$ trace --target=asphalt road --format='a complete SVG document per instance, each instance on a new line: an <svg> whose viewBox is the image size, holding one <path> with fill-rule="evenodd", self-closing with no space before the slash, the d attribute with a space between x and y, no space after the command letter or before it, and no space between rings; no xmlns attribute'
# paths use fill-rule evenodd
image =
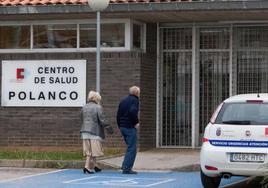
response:
<svg viewBox="0 0 268 188"><path fill-rule="evenodd" d="M246 180L239 183L237 183L231 186L228 186L228 188L268 188L268 185L265 186L264 184L263 186L260 184L261 180L259 179L253 179L247 178Z"/></svg>
<svg viewBox="0 0 268 188"><path fill-rule="evenodd" d="M199 172L173 172L167 171L163 172L151 171L139 172L138 175L127 175L123 174L119 171L104 171L100 173L90 174L83 174L81 169L65 169L61 170L41 169L4 169L0 168L0 178L3 173L6 176L0 180L0 188L48 188L86 188L90 187L99 188L144 188L148 187L153 188L202 188ZM222 180L221 186L227 187L225 185L240 181L241 181L241 177L234 177L227 180Z"/></svg>

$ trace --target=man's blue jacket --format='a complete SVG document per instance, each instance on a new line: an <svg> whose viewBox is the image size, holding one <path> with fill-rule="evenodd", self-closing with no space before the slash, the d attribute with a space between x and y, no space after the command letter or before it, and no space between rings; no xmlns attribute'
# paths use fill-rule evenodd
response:
<svg viewBox="0 0 268 188"><path fill-rule="evenodd" d="M121 101L118 108L117 117L117 123L119 127L132 128L138 123L139 123L138 115L139 109L139 99L137 96L133 95L129 95Z"/></svg>

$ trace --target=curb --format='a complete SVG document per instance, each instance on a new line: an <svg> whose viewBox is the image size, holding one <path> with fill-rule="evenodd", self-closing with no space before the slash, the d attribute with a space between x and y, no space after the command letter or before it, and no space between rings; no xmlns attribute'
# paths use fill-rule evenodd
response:
<svg viewBox="0 0 268 188"><path fill-rule="evenodd" d="M191 164L193 165L188 165L176 168L170 169L173 171L183 172L187 172L200 171L200 164Z"/></svg>
<svg viewBox="0 0 268 188"><path fill-rule="evenodd" d="M8 167L27 168L55 168L59 169L68 168L73 168L75 169L84 168L85 162L80 160L76 161L55 160L11 160L1 159L0 162L0 167ZM101 168L108 169L117 169L120 167L113 166L103 162L97 161Z"/></svg>
<svg viewBox="0 0 268 188"><path fill-rule="evenodd" d="M57 160L17 160L1 159L0 162L0 167L7 167L28 168L50 168L63 169L68 168L79 169L84 168L85 162L86 161L79 160L75 161ZM138 170L157 170L161 171L162 170L182 172L186 172L199 171L200 169L200 165L198 164L193 164L191 165L181 166L181 167L169 169L157 169L159 168L151 169L145 169L147 168L141 169L135 169ZM108 169L119 170L122 168L118 166L104 161L101 159L97 161L97 162L100 167L104 169Z"/></svg>

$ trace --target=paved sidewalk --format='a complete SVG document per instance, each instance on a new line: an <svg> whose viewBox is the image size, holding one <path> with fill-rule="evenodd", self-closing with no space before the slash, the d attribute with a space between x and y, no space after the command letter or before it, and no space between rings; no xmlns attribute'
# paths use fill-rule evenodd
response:
<svg viewBox="0 0 268 188"><path fill-rule="evenodd" d="M155 149L151 150L142 152L138 152L134 167L135 170L161 170L182 171L195 171L199 170L199 155L200 151L198 150L186 149ZM111 158L108 159L98 161L105 165L114 167L115 168L120 168L123 160L123 156L119 157Z"/></svg>
<svg viewBox="0 0 268 188"><path fill-rule="evenodd" d="M134 170L154 170L177 171L195 171L199 170L199 150L185 149L155 149L151 150L142 152L138 152L134 166ZM2 159L0 162L0 167L15 167L20 168L24 167L31 168L83 168L85 162L84 160L80 161L76 161L42 160L6 160ZM114 157L101 160L98 160L98 164L99 163L103 169L120 169L124 156Z"/></svg>

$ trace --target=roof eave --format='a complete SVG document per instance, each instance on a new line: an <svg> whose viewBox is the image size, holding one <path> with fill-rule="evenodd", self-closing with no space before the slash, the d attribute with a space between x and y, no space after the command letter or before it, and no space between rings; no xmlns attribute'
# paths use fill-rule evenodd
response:
<svg viewBox="0 0 268 188"><path fill-rule="evenodd" d="M132 13L138 12L151 11L149 12L156 11L215 11L220 10L218 11L230 10L263 10L268 9L268 0L262 0L258 1L221 1L205 2L181 2L159 3L130 3L114 4L110 4L108 8L103 12L134 12ZM8 6L4 6L0 7L0 14L4 15L15 14L39 14L62 13L91 13L95 12L91 10L88 5L84 4L80 5L66 4L67 5L60 4L55 5L30 5Z"/></svg>

